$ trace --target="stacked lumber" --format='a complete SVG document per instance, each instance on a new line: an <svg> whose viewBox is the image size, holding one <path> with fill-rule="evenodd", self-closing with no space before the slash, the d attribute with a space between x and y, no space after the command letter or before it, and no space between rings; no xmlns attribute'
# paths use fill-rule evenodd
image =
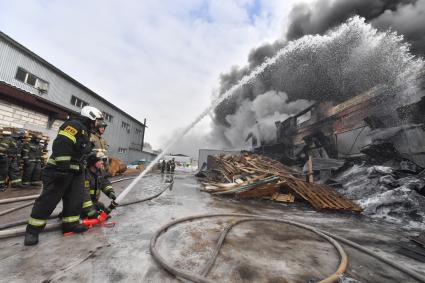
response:
<svg viewBox="0 0 425 283"><path fill-rule="evenodd" d="M274 201L285 202L294 202L296 196L305 200L311 204L316 210L325 209L336 209L360 212L363 210L359 206L332 189L326 186L307 182L303 180L304 176L292 168L288 167L277 161L264 156L249 153L245 153L240 155L226 155L212 156L213 160L212 177L202 184L204 185L203 191L216 195L226 195L241 198L268 198Z"/></svg>
<svg viewBox="0 0 425 283"><path fill-rule="evenodd" d="M112 176L120 175L124 173L127 169L127 165L122 161L119 159L114 158L110 158L109 161L109 168L108 166L109 174Z"/></svg>

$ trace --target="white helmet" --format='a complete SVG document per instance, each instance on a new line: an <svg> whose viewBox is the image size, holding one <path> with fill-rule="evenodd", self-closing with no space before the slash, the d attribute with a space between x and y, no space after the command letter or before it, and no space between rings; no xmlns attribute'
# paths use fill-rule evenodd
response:
<svg viewBox="0 0 425 283"><path fill-rule="evenodd" d="M86 117L93 121L94 121L97 119L103 119L103 115L101 111L94 107L90 106L84 106L81 110L80 115L84 117Z"/></svg>

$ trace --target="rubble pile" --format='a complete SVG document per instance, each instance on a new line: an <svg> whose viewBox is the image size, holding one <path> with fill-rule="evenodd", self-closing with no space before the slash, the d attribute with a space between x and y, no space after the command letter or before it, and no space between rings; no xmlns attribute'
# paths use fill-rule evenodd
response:
<svg viewBox="0 0 425 283"><path fill-rule="evenodd" d="M364 209L363 214L370 216L370 217L383 219L387 221L404 224L408 228L414 228L425 229L425 176L422 174L410 174L391 167L381 166L355 165L335 176L333 180L342 185L335 188L343 195L352 199Z"/></svg>
<svg viewBox="0 0 425 283"><path fill-rule="evenodd" d="M210 159L209 169L206 173L207 182L203 183L204 187L204 191L217 195L227 195L242 198L268 198L275 201L288 202L293 202L297 199L301 198L307 201L317 210L324 209L337 209L361 212L361 207L344 197L333 189L326 186L307 182L303 180L304 176L297 171L265 156L248 153L238 155L229 155L211 156Z"/></svg>

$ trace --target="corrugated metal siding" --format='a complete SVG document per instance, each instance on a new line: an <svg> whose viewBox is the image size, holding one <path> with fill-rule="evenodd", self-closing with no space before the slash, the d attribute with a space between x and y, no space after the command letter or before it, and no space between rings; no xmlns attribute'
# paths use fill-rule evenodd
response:
<svg viewBox="0 0 425 283"><path fill-rule="evenodd" d="M0 38L0 79L12 85L22 89L73 110L78 111L78 107L73 106L70 102L73 95L85 101L91 105L113 116L113 123L107 122L108 126L105 133L105 138L108 142L110 146L110 155L125 160L135 160L139 157L134 155L138 152L133 150L129 153L131 144L141 144L142 135L137 135L135 129L138 128L144 131L144 127L129 117L115 110L86 91L44 65L14 47ZM49 83L49 89L47 93L40 94L38 90L31 86L15 79L15 77L18 67L24 68L24 69ZM129 134L121 126L122 121L130 124L131 130ZM123 155L118 153L119 147L127 149L127 154Z"/></svg>

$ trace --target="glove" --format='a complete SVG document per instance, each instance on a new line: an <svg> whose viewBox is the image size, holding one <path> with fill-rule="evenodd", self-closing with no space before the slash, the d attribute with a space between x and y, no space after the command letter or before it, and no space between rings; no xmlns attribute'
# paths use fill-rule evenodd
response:
<svg viewBox="0 0 425 283"><path fill-rule="evenodd" d="M114 192L112 191L110 192L108 197L113 200L117 199L116 198L116 196Z"/></svg>
<svg viewBox="0 0 425 283"><path fill-rule="evenodd" d="M109 215L113 209L115 209L118 205L118 203L117 203L113 201L112 201L108 208L107 207L104 211Z"/></svg>
<svg viewBox="0 0 425 283"><path fill-rule="evenodd" d="M106 207L105 206L102 202L99 201L95 204L98 211L99 210L105 211Z"/></svg>
<svg viewBox="0 0 425 283"><path fill-rule="evenodd" d="M87 213L86 214L89 219L94 219L98 218L99 214L99 213L96 209L92 209Z"/></svg>

